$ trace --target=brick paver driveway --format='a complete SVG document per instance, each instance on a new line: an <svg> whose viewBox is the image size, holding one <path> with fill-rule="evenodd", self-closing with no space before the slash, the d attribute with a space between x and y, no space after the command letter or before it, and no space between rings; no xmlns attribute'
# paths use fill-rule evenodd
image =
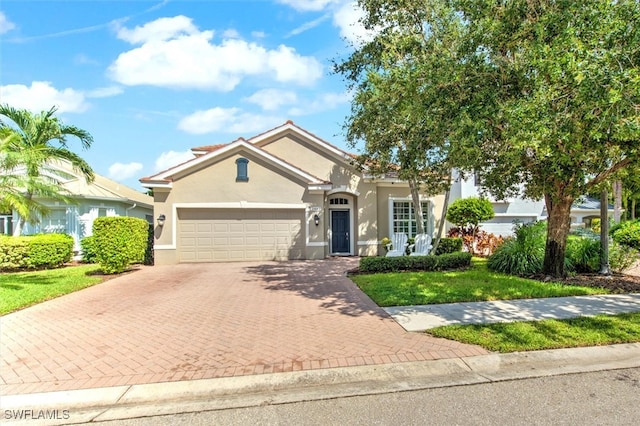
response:
<svg viewBox="0 0 640 426"><path fill-rule="evenodd" d="M414 333L407 333L343 275L345 271L357 266L357 258L336 258L321 261L209 264L189 264L147 267L98 285L0 318L0 393L4 395L255 374L346 366L425 360L484 354L484 349Z"/></svg>

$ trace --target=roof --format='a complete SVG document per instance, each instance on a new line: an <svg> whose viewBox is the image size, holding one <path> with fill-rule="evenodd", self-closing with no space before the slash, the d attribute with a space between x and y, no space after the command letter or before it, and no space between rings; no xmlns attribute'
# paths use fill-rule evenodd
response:
<svg viewBox="0 0 640 426"><path fill-rule="evenodd" d="M574 202L572 206L572 210L595 210L599 211L601 205L600 200L596 199L597 198L583 196L579 198ZM608 210L613 210L614 206L608 203Z"/></svg>
<svg viewBox="0 0 640 426"><path fill-rule="evenodd" d="M89 183L77 172L73 168L70 162L61 160L49 163L49 166L53 172L58 171L62 172L62 176L56 175L56 179L60 179L61 187L66 190L74 196L84 198L93 198L122 201L140 205L145 207L152 208L153 204L153 198L148 195L98 174L95 174L95 180Z"/></svg>
<svg viewBox="0 0 640 426"><path fill-rule="evenodd" d="M277 164L302 178L306 179L311 185L324 185L330 183L311 174L280 158L262 149L259 144L271 137L289 131L302 134L307 138L343 159L350 162L353 156L296 125L289 119L284 124L252 137L248 140L241 137L230 143L209 145L192 148L194 158L153 175L139 179L145 187L170 187L174 175L225 153L239 146L243 146L256 154Z"/></svg>

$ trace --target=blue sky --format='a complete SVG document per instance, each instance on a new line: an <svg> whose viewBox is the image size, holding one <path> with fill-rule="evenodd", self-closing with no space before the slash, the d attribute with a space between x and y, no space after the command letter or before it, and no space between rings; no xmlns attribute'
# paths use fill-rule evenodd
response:
<svg viewBox="0 0 640 426"><path fill-rule="evenodd" d="M240 137L247 138L282 124L288 119L329 142L347 150L341 128L350 109L350 100L343 78L331 72L332 61L349 53L351 45L367 35L357 22L360 15L351 0L129 0L125 1L77 0L3 0L0 4L0 102L38 112L57 105L61 121L86 129L94 138L94 145L86 152L73 142L71 147L90 163L96 172L140 190L139 178L150 175L190 158L190 147L230 142Z"/></svg>

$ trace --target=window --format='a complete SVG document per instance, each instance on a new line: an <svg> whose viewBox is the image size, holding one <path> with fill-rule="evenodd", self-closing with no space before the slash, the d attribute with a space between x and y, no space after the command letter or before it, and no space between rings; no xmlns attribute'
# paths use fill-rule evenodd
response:
<svg viewBox="0 0 640 426"><path fill-rule="evenodd" d="M246 182L249 180L248 175L248 164L249 160L245 158L239 158L236 160L237 170L237 174L236 181L239 182Z"/></svg>
<svg viewBox="0 0 640 426"><path fill-rule="evenodd" d="M410 239L415 236L417 227L414 209L412 201L393 201L392 214L392 229L393 233L406 233ZM423 214L423 221L425 228L425 230L428 229L428 221L429 201L425 202L422 202Z"/></svg>
<svg viewBox="0 0 640 426"><path fill-rule="evenodd" d="M329 204L332 205L348 205L349 203L348 199L344 198L334 198L329 200Z"/></svg>

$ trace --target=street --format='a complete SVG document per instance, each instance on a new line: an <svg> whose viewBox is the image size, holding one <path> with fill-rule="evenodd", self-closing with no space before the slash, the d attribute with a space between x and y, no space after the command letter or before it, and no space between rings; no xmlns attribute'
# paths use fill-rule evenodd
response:
<svg viewBox="0 0 640 426"><path fill-rule="evenodd" d="M236 409L106 422L101 425L134 425L138 426L175 425L424 425L526 425L637 425L640 418L638 399L640 392L640 368L635 368L502 382L385 394Z"/></svg>

